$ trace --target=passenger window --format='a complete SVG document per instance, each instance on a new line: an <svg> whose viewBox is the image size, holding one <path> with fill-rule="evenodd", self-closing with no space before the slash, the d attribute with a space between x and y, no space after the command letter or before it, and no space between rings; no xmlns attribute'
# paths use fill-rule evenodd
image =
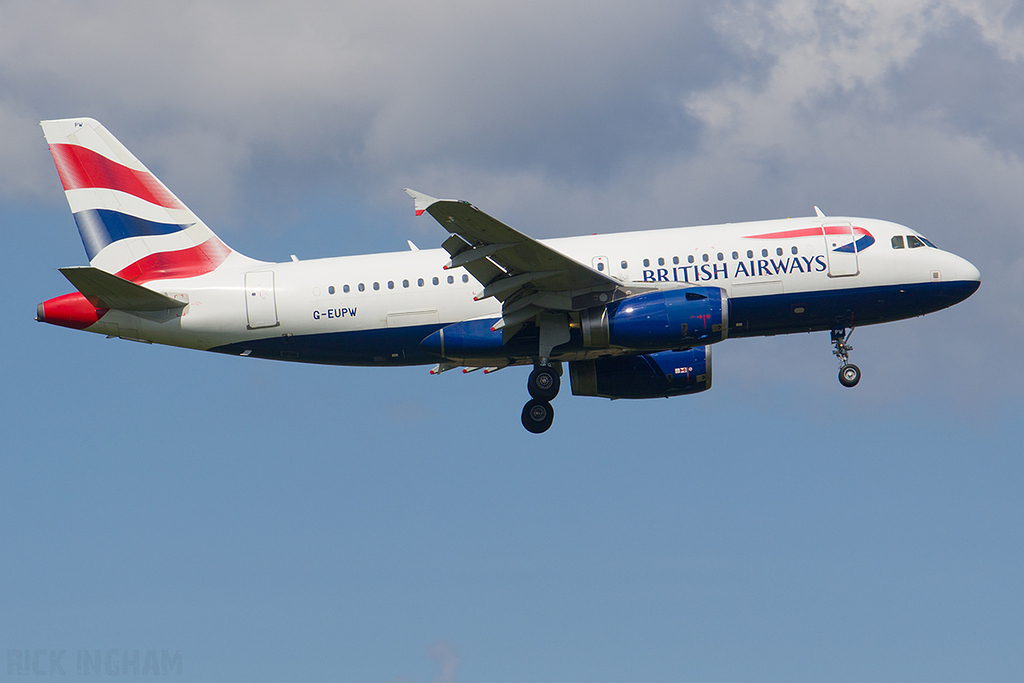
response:
<svg viewBox="0 0 1024 683"><path fill-rule="evenodd" d="M791 247L791 253L794 255L798 254L798 249L796 246L792 246L794 247Z"/></svg>
<svg viewBox="0 0 1024 683"><path fill-rule="evenodd" d="M627 261L623 260L620 264L622 270L624 270L628 269L628 265Z"/></svg>
<svg viewBox="0 0 1024 683"><path fill-rule="evenodd" d="M410 285L409 281L406 279L407 280L403 280L403 288L408 288Z"/></svg>
<svg viewBox="0 0 1024 683"><path fill-rule="evenodd" d="M469 276L465 274L463 274L462 277L462 282L464 283L468 283L469 281Z"/></svg>
<svg viewBox="0 0 1024 683"><path fill-rule="evenodd" d="M709 255L705 253L706 254L702 254L702 261L704 262L708 262L709 260Z"/></svg>
<svg viewBox="0 0 1024 683"><path fill-rule="evenodd" d="M678 256L674 256L672 260L673 261L673 265L678 265L680 261Z"/></svg>
<svg viewBox="0 0 1024 683"><path fill-rule="evenodd" d="M448 285L449 284L453 284L454 282L454 277L451 275L450 274L447 278Z"/></svg>
<svg viewBox="0 0 1024 683"><path fill-rule="evenodd" d="M335 288L333 285L328 287L328 293L332 295L336 292Z"/></svg>
<svg viewBox="0 0 1024 683"><path fill-rule="evenodd" d="M766 249L762 249L761 254L762 252L762 257L767 257L768 255L768 250Z"/></svg>
<svg viewBox="0 0 1024 683"><path fill-rule="evenodd" d="M433 285L437 285L439 284L439 280L436 276L432 278L432 283Z"/></svg>
<svg viewBox="0 0 1024 683"><path fill-rule="evenodd" d="M650 263L649 259L645 259L647 258L643 259L643 266L646 268L650 267Z"/></svg>
<svg viewBox="0 0 1024 683"><path fill-rule="evenodd" d="M420 277L417 281L417 285L420 287L423 287L424 285L425 284L423 279L421 278Z"/></svg>
<svg viewBox="0 0 1024 683"><path fill-rule="evenodd" d="M372 284L374 290L377 291L380 289L380 286L378 282L373 282L373 286Z"/></svg>
<svg viewBox="0 0 1024 683"><path fill-rule="evenodd" d="M358 291L361 292L365 291L365 286L363 283L359 283L358 286Z"/></svg>
<svg viewBox="0 0 1024 683"><path fill-rule="evenodd" d="M724 259L724 254L720 252L718 253L717 254L717 260L719 261L723 261Z"/></svg>
<svg viewBox="0 0 1024 683"><path fill-rule="evenodd" d="M665 265L665 261L663 257L659 257L658 260L658 264L659 266L663 266Z"/></svg>
<svg viewBox="0 0 1024 683"><path fill-rule="evenodd" d="M739 259L739 255L738 252L734 251L733 251L731 256L733 260L737 260Z"/></svg>
<svg viewBox="0 0 1024 683"><path fill-rule="evenodd" d="M751 260L754 256L753 251L751 250L747 250L747 253L746 251L747 258L751 258Z"/></svg>
<svg viewBox="0 0 1024 683"><path fill-rule="evenodd" d="M925 245L919 238L913 235L907 235L907 244L908 248L913 248L924 247Z"/></svg>
<svg viewBox="0 0 1024 683"><path fill-rule="evenodd" d="M783 254L783 249L780 247L779 246L776 250L777 257L778 256L782 256Z"/></svg>
<svg viewBox="0 0 1024 683"><path fill-rule="evenodd" d="M343 286L343 292L345 293L349 293L350 291L350 286L346 284L346 285Z"/></svg>
<svg viewBox="0 0 1024 683"><path fill-rule="evenodd" d="M892 237L891 243L893 249L905 249L904 241L904 237L900 235Z"/></svg>
<svg viewBox="0 0 1024 683"><path fill-rule="evenodd" d="M597 264L597 269L600 273L604 271L604 263L599 261Z"/></svg>
<svg viewBox="0 0 1024 683"><path fill-rule="evenodd" d="M388 281L387 285L389 290L395 289L394 288L394 282L392 281Z"/></svg>
<svg viewBox="0 0 1024 683"><path fill-rule="evenodd" d="M694 261L695 260L693 255L689 255L688 258L688 263L692 264Z"/></svg>

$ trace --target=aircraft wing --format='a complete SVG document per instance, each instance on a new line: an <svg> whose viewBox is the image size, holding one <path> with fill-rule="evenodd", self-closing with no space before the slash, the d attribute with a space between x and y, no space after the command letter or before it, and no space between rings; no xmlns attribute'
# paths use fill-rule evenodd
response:
<svg viewBox="0 0 1024 683"><path fill-rule="evenodd" d="M544 312L581 310L606 303L628 295L622 288L625 283L567 256L508 226L464 201L439 200L406 188L407 193L414 198L416 214L428 213L452 234L442 245L452 257L446 268L464 267L485 287L476 299L493 296L503 303L503 317L494 329L513 327Z"/></svg>

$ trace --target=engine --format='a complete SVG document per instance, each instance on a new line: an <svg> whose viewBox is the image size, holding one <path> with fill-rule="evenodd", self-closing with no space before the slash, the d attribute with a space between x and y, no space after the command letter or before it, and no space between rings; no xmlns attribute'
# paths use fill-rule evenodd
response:
<svg viewBox="0 0 1024 683"><path fill-rule="evenodd" d="M594 360L569 362L569 369L573 395L633 399L667 397L696 393L710 389L712 381L711 346L701 346L681 351L667 351L651 354L632 356L621 356Z"/></svg>
<svg viewBox="0 0 1024 683"><path fill-rule="evenodd" d="M584 346L595 348L615 346L641 350L659 350L711 344L725 339L728 333L728 297L723 289L715 287L696 287L652 292L630 297L601 308L587 310L581 317Z"/></svg>
<svg viewBox="0 0 1024 683"><path fill-rule="evenodd" d="M728 297L723 289L715 287L695 287L651 292L626 298L603 307L585 310L580 315L579 330L568 345L560 348L562 353L574 353L585 349L619 347L633 350L654 352L670 349L682 349L705 346L725 339L728 332ZM454 323L434 332L421 341L420 346L436 356L459 362L480 364L495 363L503 359L536 357L540 335L537 326L528 325L508 340L504 340L502 332L493 330L494 319L478 319Z"/></svg>

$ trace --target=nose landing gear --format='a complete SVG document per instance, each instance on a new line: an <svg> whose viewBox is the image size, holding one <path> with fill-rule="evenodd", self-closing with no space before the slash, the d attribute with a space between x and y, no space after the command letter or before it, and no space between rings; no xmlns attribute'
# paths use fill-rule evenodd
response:
<svg viewBox="0 0 1024 683"><path fill-rule="evenodd" d="M522 422L525 428L532 433L542 433L549 429L553 421L554 413L550 401L557 396L560 386L560 378L558 369L549 364L537 364L528 378L528 390L532 398L524 407L522 414Z"/></svg>
<svg viewBox="0 0 1024 683"><path fill-rule="evenodd" d="M838 358L840 363L839 378L840 383L846 387L853 387L860 381L861 375L860 369L855 365L849 362L849 352L854 349L847 342L853 331L852 326L847 333L845 326L841 328L836 328L831 331L831 340L834 347L833 354Z"/></svg>

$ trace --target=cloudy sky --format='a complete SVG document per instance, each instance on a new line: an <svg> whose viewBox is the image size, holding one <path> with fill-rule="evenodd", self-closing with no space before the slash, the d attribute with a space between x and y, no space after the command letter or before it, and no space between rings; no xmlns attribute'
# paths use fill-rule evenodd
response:
<svg viewBox="0 0 1024 683"><path fill-rule="evenodd" d="M186 680L498 681L547 680L1017 680L1024 665L1023 360L1024 323L1024 5L1003 0L561 3L385 2L2 2L0 8L0 229L10 252L4 269L0 481L0 676L18 677L25 650L48 675L51 658L74 678L79 657L99 651L114 664L167 651ZM436 246L445 235L427 216L416 220L403 187L464 199L536 237L808 215L814 212L884 218L908 225L981 268L983 287L965 303L925 318L858 330L852 341L864 379L853 392L839 387L827 333L726 342L715 349L715 387L701 396L638 403L559 396L554 429L538 439L519 425L526 372L430 377L424 368L381 370L294 366L133 344L34 323L35 304L70 289L56 268L86 261L37 121L74 116L97 117L236 250L259 259L279 260Z"/></svg>

